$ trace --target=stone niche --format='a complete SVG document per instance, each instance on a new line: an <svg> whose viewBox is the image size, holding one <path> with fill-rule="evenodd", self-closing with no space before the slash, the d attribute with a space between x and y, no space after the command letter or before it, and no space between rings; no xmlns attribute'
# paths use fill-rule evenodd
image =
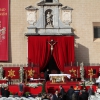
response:
<svg viewBox="0 0 100 100"><path fill-rule="evenodd" d="M38 7L39 8L37 8L33 6L29 6L25 8L27 11L27 20L29 24L29 26L27 28L28 31L27 32L25 35L27 36L32 35L73 35L72 30L72 28L70 26L71 21L72 23L71 12L73 9L67 6L63 7L61 6L63 6L60 2L59 4L59 0L41 0L41 2L37 3ZM39 12L38 20L37 18L37 9Z"/></svg>

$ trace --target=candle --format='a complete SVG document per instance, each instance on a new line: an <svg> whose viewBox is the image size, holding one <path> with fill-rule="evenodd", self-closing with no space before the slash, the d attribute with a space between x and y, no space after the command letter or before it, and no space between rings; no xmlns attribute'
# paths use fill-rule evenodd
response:
<svg viewBox="0 0 100 100"><path fill-rule="evenodd" d="M78 63L77 61L77 65L78 67Z"/></svg>
<svg viewBox="0 0 100 100"><path fill-rule="evenodd" d="M78 76L78 68L77 70L77 78Z"/></svg>
<svg viewBox="0 0 100 100"><path fill-rule="evenodd" d="M71 65L72 67L72 63L71 61Z"/></svg>

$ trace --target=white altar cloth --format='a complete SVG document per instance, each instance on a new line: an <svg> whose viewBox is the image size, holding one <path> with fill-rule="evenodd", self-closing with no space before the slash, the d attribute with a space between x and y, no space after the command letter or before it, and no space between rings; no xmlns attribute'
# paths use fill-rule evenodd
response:
<svg viewBox="0 0 100 100"><path fill-rule="evenodd" d="M70 74L49 74L49 77L54 76L59 76L68 77L70 80L71 76Z"/></svg>
<svg viewBox="0 0 100 100"><path fill-rule="evenodd" d="M54 76L65 76L63 77L67 76L70 80L71 76L70 74L49 74L49 77Z"/></svg>
<svg viewBox="0 0 100 100"><path fill-rule="evenodd" d="M50 80L53 82L51 83L61 82L65 82L65 77L68 77L70 80L71 75L69 74L49 74Z"/></svg>

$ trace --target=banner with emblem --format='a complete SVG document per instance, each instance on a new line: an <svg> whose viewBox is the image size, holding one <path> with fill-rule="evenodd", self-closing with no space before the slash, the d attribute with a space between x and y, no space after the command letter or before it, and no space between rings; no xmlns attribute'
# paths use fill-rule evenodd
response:
<svg viewBox="0 0 100 100"><path fill-rule="evenodd" d="M8 29L9 15L9 0L0 0L0 61L8 61Z"/></svg>
<svg viewBox="0 0 100 100"><path fill-rule="evenodd" d="M4 77L9 78L10 77L12 79L19 79L20 78L19 73L19 69L21 68L17 67L5 67L3 68L4 72Z"/></svg>

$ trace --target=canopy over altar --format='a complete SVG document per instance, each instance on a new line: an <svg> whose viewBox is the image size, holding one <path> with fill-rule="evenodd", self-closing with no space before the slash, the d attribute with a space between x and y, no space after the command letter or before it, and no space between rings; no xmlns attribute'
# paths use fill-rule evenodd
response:
<svg viewBox="0 0 100 100"><path fill-rule="evenodd" d="M72 36L28 36L28 62L32 64L33 63L34 65L38 65L40 68L40 70L44 69L50 58L51 54L53 55L51 56L53 56L58 68L60 69L58 70L64 71L64 68L65 64L69 64L74 63L74 37ZM53 40L54 43L51 46L50 44L52 43L49 43ZM52 49L52 53L51 52Z"/></svg>

